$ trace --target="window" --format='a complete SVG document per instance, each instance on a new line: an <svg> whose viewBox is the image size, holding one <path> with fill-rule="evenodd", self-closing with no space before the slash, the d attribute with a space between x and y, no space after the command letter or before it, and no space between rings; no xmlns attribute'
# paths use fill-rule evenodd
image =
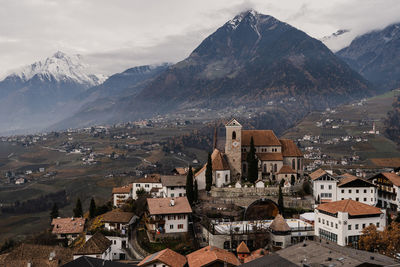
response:
<svg viewBox="0 0 400 267"><path fill-rule="evenodd" d="M174 229L174 225L170 225L170 229Z"/></svg>
<svg viewBox="0 0 400 267"><path fill-rule="evenodd" d="M179 197L182 197L182 193L179 193Z"/></svg>
<svg viewBox="0 0 400 267"><path fill-rule="evenodd" d="M357 188L356 193L359 193L359 190Z"/></svg>
<svg viewBox="0 0 400 267"><path fill-rule="evenodd" d="M359 229L359 225L357 224L355 224L355 229L358 230Z"/></svg>
<svg viewBox="0 0 400 267"><path fill-rule="evenodd" d="M366 226L366 224L362 224L362 225L363 230Z"/></svg>
<svg viewBox="0 0 400 267"><path fill-rule="evenodd" d="M325 224L325 220L323 218L322 220L322 224Z"/></svg>
<svg viewBox="0 0 400 267"><path fill-rule="evenodd" d="M318 222L320 223L321 222L321 218L318 218Z"/></svg>
<svg viewBox="0 0 400 267"><path fill-rule="evenodd" d="M328 187L330 191L332 189L332 185L330 185Z"/></svg>
<svg viewBox="0 0 400 267"><path fill-rule="evenodd" d="M378 221L376 224L377 229L378 227L379 229L379 225L380 225Z"/></svg>
<svg viewBox="0 0 400 267"><path fill-rule="evenodd" d="M341 200L344 200L344 198L341 198Z"/></svg>
<svg viewBox="0 0 400 267"><path fill-rule="evenodd" d="M263 166L263 172L266 173L267 171L267 166L265 163Z"/></svg>
<svg viewBox="0 0 400 267"><path fill-rule="evenodd" d="M242 168L244 173L246 173L246 163L245 165L244 163Z"/></svg>
<svg viewBox="0 0 400 267"><path fill-rule="evenodd" d="M324 189L324 185L322 185L320 187L322 191Z"/></svg>
<svg viewBox="0 0 400 267"><path fill-rule="evenodd" d="M350 195L352 192L351 188L349 191Z"/></svg>
<svg viewBox="0 0 400 267"><path fill-rule="evenodd" d="M367 200L367 198L364 198L363 201L366 202Z"/></svg>
<svg viewBox="0 0 400 267"><path fill-rule="evenodd" d="M297 161L297 165L298 169L302 169L300 168L301 164L301 159L298 159Z"/></svg>
<svg viewBox="0 0 400 267"><path fill-rule="evenodd" d="M140 184L136 184L136 187L140 187Z"/></svg>
<svg viewBox="0 0 400 267"><path fill-rule="evenodd" d="M235 140L236 138L236 133L234 130L232 133L232 140Z"/></svg>
<svg viewBox="0 0 400 267"><path fill-rule="evenodd" d="M335 227L337 230L338 228L338 224L336 222Z"/></svg>
<svg viewBox="0 0 400 267"><path fill-rule="evenodd" d="M225 177L225 182L228 182L228 174L226 174Z"/></svg>
<svg viewBox="0 0 400 267"><path fill-rule="evenodd" d="M359 198L357 196L356 201L359 201Z"/></svg>
<svg viewBox="0 0 400 267"><path fill-rule="evenodd" d="M277 172L277 164L275 164L274 167L274 172Z"/></svg>
<svg viewBox="0 0 400 267"><path fill-rule="evenodd" d="M333 222L331 222L331 227L333 227Z"/></svg>
<svg viewBox="0 0 400 267"><path fill-rule="evenodd" d="M116 240L114 240L114 245L116 245Z"/></svg>
<svg viewBox="0 0 400 267"><path fill-rule="evenodd" d="M350 224L348 226L348 230L351 230L352 228Z"/></svg>
<svg viewBox="0 0 400 267"><path fill-rule="evenodd" d="M148 188L150 187L149 184L145 184L145 187Z"/></svg>
<svg viewBox="0 0 400 267"><path fill-rule="evenodd" d="M174 197L174 193L171 193L171 197Z"/></svg>
<svg viewBox="0 0 400 267"><path fill-rule="evenodd" d="M294 158L292 161L292 169L295 170L296 168L295 169L295 164L296 162Z"/></svg>
<svg viewBox="0 0 400 267"><path fill-rule="evenodd" d="M178 224L178 229L183 229L183 224Z"/></svg>
<svg viewBox="0 0 400 267"><path fill-rule="evenodd" d="M364 189L364 193L367 193L367 191L368 190Z"/></svg>

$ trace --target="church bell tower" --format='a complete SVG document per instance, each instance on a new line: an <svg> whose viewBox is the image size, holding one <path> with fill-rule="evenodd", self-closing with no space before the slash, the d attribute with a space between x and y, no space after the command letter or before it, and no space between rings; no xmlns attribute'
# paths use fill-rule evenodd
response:
<svg viewBox="0 0 400 267"><path fill-rule="evenodd" d="M225 125L226 129L225 153L229 163L231 171L231 176L233 181L237 181L241 179L241 175L242 171L241 166L241 143L242 133L241 135L242 126L236 119L232 119Z"/></svg>

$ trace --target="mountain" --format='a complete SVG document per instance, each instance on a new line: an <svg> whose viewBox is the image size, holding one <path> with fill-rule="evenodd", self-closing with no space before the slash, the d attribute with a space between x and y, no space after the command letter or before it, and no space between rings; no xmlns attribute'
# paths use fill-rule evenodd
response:
<svg viewBox="0 0 400 267"><path fill-rule="evenodd" d="M72 111L65 113L65 110L60 110L65 103L82 93L90 87L101 84L104 80L104 77L92 74L88 72L88 67L83 62L81 56L77 55L69 56L61 52L57 52L52 56L46 59L21 68L8 75L3 81L0 81L0 131L15 131L27 129L38 129L47 124L52 123L72 113Z"/></svg>
<svg viewBox="0 0 400 267"><path fill-rule="evenodd" d="M394 24L388 26L382 30L373 31L360 36L353 40L349 46L340 50L336 54L349 64L354 69L364 76L368 80L375 84L378 89L382 91L388 90L400 87L400 24Z"/></svg>
<svg viewBox="0 0 400 267"><path fill-rule="evenodd" d="M59 124L69 127L76 125L82 126L91 123L113 122L131 120L174 112L182 112L194 108L209 108L217 110L239 106L264 108L268 102L279 103L294 99L299 103L288 111L299 115L315 109L321 109L357 98L372 94L373 90L365 79L332 53L322 42L293 27L270 16L250 10L239 14L208 37L184 60L167 68L146 85L137 95L103 102L101 106L86 106L73 116ZM283 104L276 107L282 108Z"/></svg>
<svg viewBox="0 0 400 267"><path fill-rule="evenodd" d="M146 65L134 67L126 70L124 72L115 74L111 76L103 83L99 85L93 87L78 96L78 98L83 99L99 99L107 97L114 97L119 96L134 95L140 92L146 84L148 80L159 74L167 68L171 64L167 63L163 63L158 65Z"/></svg>

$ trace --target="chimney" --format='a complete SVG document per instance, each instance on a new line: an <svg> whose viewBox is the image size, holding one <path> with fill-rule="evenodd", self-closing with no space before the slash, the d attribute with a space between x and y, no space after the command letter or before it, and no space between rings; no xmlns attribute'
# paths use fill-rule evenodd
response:
<svg viewBox="0 0 400 267"><path fill-rule="evenodd" d="M175 203L174 199L171 199L170 202L170 206L174 206L175 204Z"/></svg>

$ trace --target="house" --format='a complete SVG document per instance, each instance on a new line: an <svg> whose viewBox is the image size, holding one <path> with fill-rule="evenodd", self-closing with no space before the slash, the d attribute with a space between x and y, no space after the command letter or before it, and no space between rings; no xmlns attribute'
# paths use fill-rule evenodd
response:
<svg viewBox="0 0 400 267"><path fill-rule="evenodd" d="M211 155L212 167L212 174L213 180L212 184L218 187L222 187L227 184L231 183L231 174L230 167L227 160L225 154L218 150L219 149L215 149ZM199 190L204 190L206 187L206 178L205 174L206 172L207 164L205 164L194 176L197 182Z"/></svg>
<svg viewBox="0 0 400 267"><path fill-rule="evenodd" d="M326 203L319 205L315 210L315 223L314 225L315 235L322 239L325 239L331 242L333 242L341 246L345 246L349 245L356 246L358 245L358 241L363 229L367 226L372 224L376 225L377 229L381 231L383 230L386 224L386 215L384 210L353 200L347 199L348 200L343 200Z"/></svg>
<svg viewBox="0 0 400 267"><path fill-rule="evenodd" d="M312 179L313 191L313 195L315 200L319 200L322 204L322 202L336 201L337 199L336 193L337 191L338 178L331 173L326 171L322 169L319 169L308 175Z"/></svg>
<svg viewBox="0 0 400 267"><path fill-rule="evenodd" d="M383 172L374 176L369 179L374 185L378 186L378 206L385 208L389 208L392 210L396 210L400 212L400 177L398 173L390 172Z"/></svg>
<svg viewBox="0 0 400 267"><path fill-rule="evenodd" d="M132 197L135 201L138 197L137 192L142 190L147 193L152 195L159 196L160 196L162 188L161 178L159 174L150 174L152 175L147 175L134 181L132 185Z"/></svg>
<svg viewBox="0 0 400 267"><path fill-rule="evenodd" d="M130 264L128 264L112 261L99 259L85 256L82 256L68 263L61 266L62 267L134 267Z"/></svg>
<svg viewBox="0 0 400 267"><path fill-rule="evenodd" d="M279 267L291 267L304 266L302 265L297 265L293 263L289 260L282 257L276 254L271 254L267 255L262 255L252 260L249 260L253 258L249 257L244 260L248 260L250 261L245 261L245 263L240 266L247 267L264 267L268 266Z"/></svg>
<svg viewBox="0 0 400 267"><path fill-rule="evenodd" d="M102 215L102 220L104 223L104 227L109 231L115 231L119 232L123 234L126 234L131 224L135 221L137 217L133 213L129 212L125 212L113 210L106 213Z"/></svg>
<svg viewBox="0 0 400 267"><path fill-rule="evenodd" d="M120 187L117 187L113 188L112 192L113 200L113 206L117 207L121 207L124 203L125 204L128 199L132 197L132 184L131 184Z"/></svg>
<svg viewBox="0 0 400 267"><path fill-rule="evenodd" d="M153 240L157 237L177 237L181 234L187 233L188 229L188 218L192 211L189 203L186 197L177 197L173 198L169 197L167 198L148 198L147 203L148 209L145 215L146 226L148 234Z"/></svg>
<svg viewBox="0 0 400 267"><path fill-rule="evenodd" d="M176 167L176 168L172 170L172 173L175 175L181 175L186 176L189 170L189 168L187 167ZM196 169L192 167L192 172L194 173L195 170Z"/></svg>
<svg viewBox="0 0 400 267"><path fill-rule="evenodd" d="M248 169L246 158L247 154L250 150L251 139L253 139L256 152L256 156L259 162L259 178L269 178L273 180L277 180L277 174L283 165L288 165L299 174L303 174L303 154L292 140L286 139L279 140L272 130L242 130L242 126L237 120L232 119L225 125L226 131L225 154L230 167L232 180L236 181L241 179L241 177L247 177Z"/></svg>
<svg viewBox="0 0 400 267"><path fill-rule="evenodd" d="M255 183L255 187L258 188L265 188L265 182L261 179L259 178Z"/></svg>
<svg viewBox="0 0 400 267"><path fill-rule="evenodd" d="M103 260L110 260L112 259L111 248L112 242L99 232L97 232L87 240L74 254L73 258L74 260L80 257L84 256L102 259Z"/></svg>
<svg viewBox="0 0 400 267"><path fill-rule="evenodd" d="M346 173L341 176L342 178L337 185L337 193L336 191L337 200L353 199L362 203L374 206L377 204L378 198L378 193L377 186L370 182L362 178L351 175Z"/></svg>
<svg viewBox="0 0 400 267"><path fill-rule="evenodd" d="M139 262L138 266L143 267L164 267L162 266L169 267L182 267L186 265L187 261L186 257L168 248L150 255L145 258L140 262Z"/></svg>
<svg viewBox="0 0 400 267"><path fill-rule="evenodd" d="M57 267L61 265L71 261L73 258L73 253L72 249L59 246L52 246L22 243L7 253L0 254L0 266L5 267L25 267L29 266L34 267L38 266L42 267Z"/></svg>
<svg viewBox="0 0 400 267"><path fill-rule="evenodd" d="M161 176L162 189L162 193L163 197L181 197L186 196L186 176L177 175L175 176L163 176L165 175Z"/></svg>
<svg viewBox="0 0 400 267"><path fill-rule="evenodd" d="M186 256L189 267L194 267L217 266L227 266L225 267L239 266L240 262L233 253L226 251L226 250L211 246L208 246L191 253Z"/></svg>
<svg viewBox="0 0 400 267"><path fill-rule="evenodd" d="M16 185L23 184L27 181L26 180L25 178L19 178L15 180L15 183Z"/></svg>
<svg viewBox="0 0 400 267"><path fill-rule="evenodd" d="M268 251L262 248L256 250L252 252L251 253L251 254L245 258L244 259L244 263L247 263L257 259L263 257L268 254Z"/></svg>
<svg viewBox="0 0 400 267"><path fill-rule="evenodd" d="M85 219L83 218L77 218L71 217L73 218L54 218L51 223L51 226L53 226L52 233L53 234L57 236L57 239L67 239L69 244L78 237L79 234L83 233L85 225Z"/></svg>

